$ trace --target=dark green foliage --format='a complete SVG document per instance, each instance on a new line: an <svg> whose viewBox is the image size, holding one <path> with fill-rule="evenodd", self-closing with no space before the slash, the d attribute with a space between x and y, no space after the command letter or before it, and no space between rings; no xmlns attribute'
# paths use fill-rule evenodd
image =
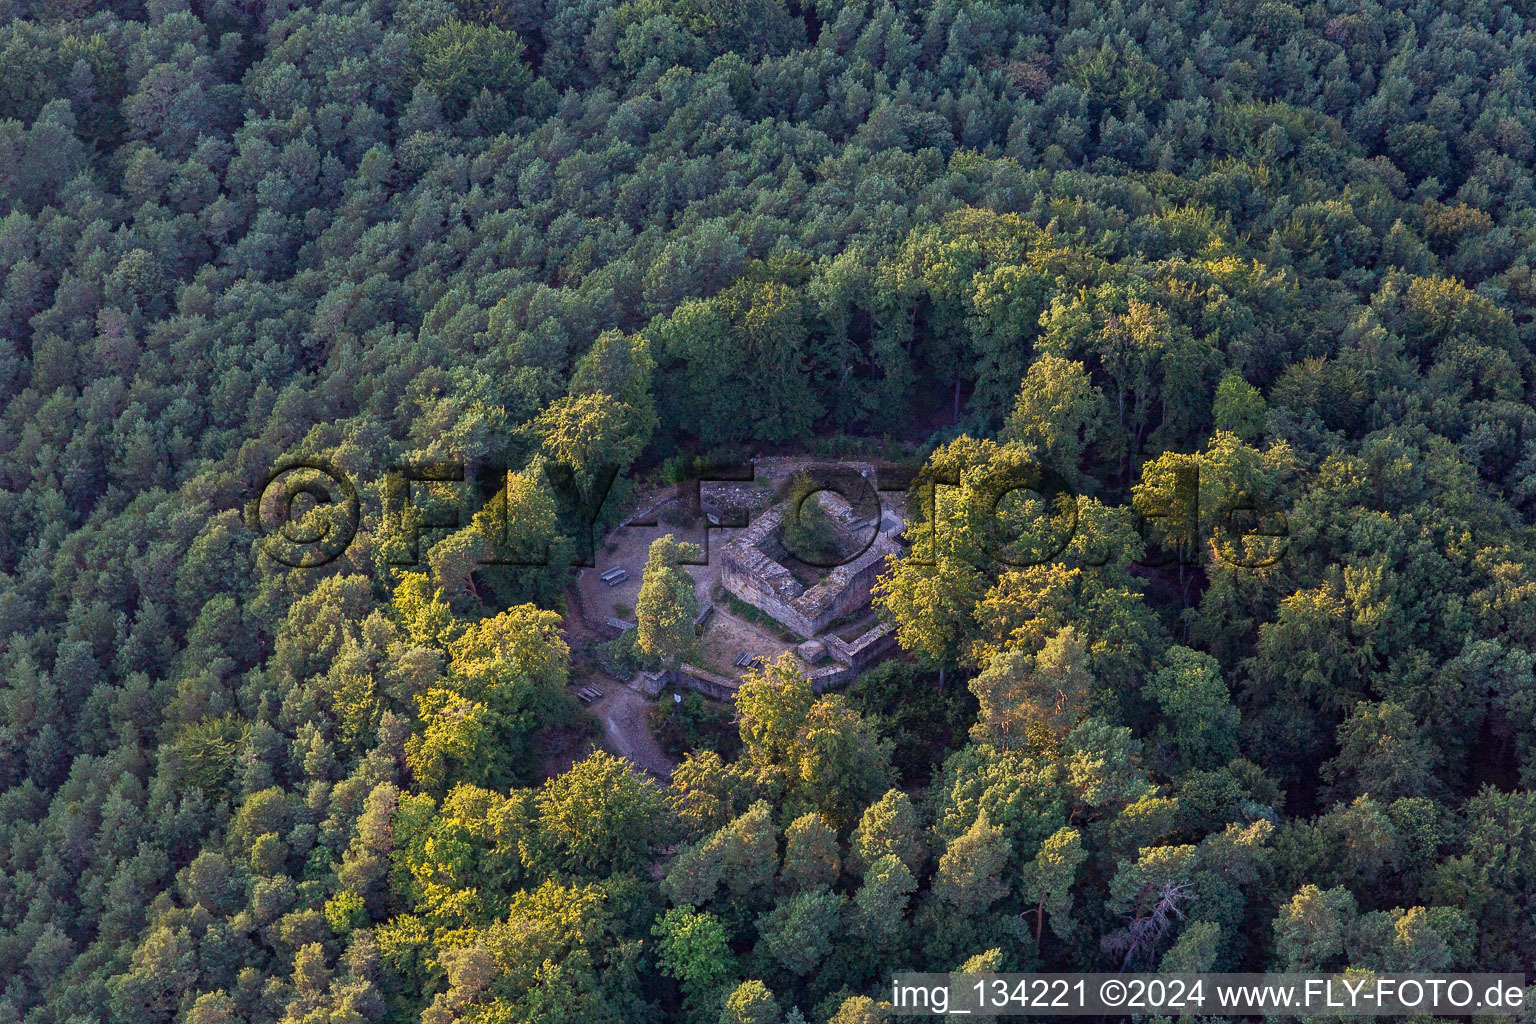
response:
<svg viewBox="0 0 1536 1024"><path fill-rule="evenodd" d="M921 783L929 777L948 751L966 736L976 713L976 700L970 692L953 686L939 689L934 675L905 662L890 660L862 673L850 687L849 698L863 713L881 716L886 725L886 732L894 741L893 762L906 783Z"/></svg>
<svg viewBox="0 0 1536 1024"><path fill-rule="evenodd" d="M1519 5L840 3L829 0L493 0L248 4L0 2L0 980L0 1020L132 1022L877 1022L894 968L1533 970L1536 807L1536 435L1533 33ZM1000 564L986 547L1044 545L1041 508L1013 495L996 536L974 487L940 487L934 508L910 504L916 560L890 568L881 600L906 650L834 694L813 694L792 663L733 707L691 696L661 712L661 742L687 757L668 791L614 757L570 748L595 731L565 686L600 657L628 673L642 666L633 633L603 648L567 622L568 562L624 513L648 474L730 446L732 455L918 451L969 486L1031 459L1048 463L1080 493L1071 542L1040 564ZM242 512L281 458L322 458L358 485L358 538L334 563L301 571L279 562ZM415 484L411 513L384 513L389 468L443 462L506 470L478 510L460 500L481 482ZM679 599L647 642L655 659L681 656L691 613ZM1273 561L1243 530L1283 514L1287 533ZM547 564L491 565L497 542ZM795 546L829 547L815 512Z"/></svg>
<svg viewBox="0 0 1536 1024"><path fill-rule="evenodd" d="M663 748L671 756L679 758L690 752L704 750L713 751L727 758L733 758L740 746L739 738L729 706L706 699L694 691L676 693L683 699L677 702L672 691L663 691L651 716L652 728Z"/></svg>
<svg viewBox="0 0 1536 1024"><path fill-rule="evenodd" d="M807 476L796 477L787 496L787 508L793 511L787 515L783 528L782 544L790 554L813 565L836 565L842 558L842 544L835 524L812 490L814 485Z"/></svg>
<svg viewBox="0 0 1536 1024"><path fill-rule="evenodd" d="M483 97L501 110L519 111L524 105L524 92L532 81L531 70L522 60L522 44L516 35L496 27L451 20L415 41L420 84L434 90L449 117L457 118Z"/></svg>

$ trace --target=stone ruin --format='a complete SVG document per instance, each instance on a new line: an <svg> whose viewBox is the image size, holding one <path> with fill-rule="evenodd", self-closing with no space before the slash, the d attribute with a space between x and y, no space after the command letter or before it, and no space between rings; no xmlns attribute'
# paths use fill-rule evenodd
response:
<svg viewBox="0 0 1536 1024"><path fill-rule="evenodd" d="M785 501L759 514L747 529L723 547L720 582L726 591L780 623L806 641L796 649L802 659L812 664L829 655L845 672L864 668L894 645L894 628L880 623L850 642L826 631L833 624L862 612L870 603L872 585L885 568L887 559L903 550L898 538L906 523L888 510L863 518L840 495L823 490L808 500L818 500L847 544L857 548L873 529L874 535L864 550L850 561L830 569L819 581L806 587L783 562L790 557L780 540L789 502ZM812 681L831 686L837 666L812 671Z"/></svg>

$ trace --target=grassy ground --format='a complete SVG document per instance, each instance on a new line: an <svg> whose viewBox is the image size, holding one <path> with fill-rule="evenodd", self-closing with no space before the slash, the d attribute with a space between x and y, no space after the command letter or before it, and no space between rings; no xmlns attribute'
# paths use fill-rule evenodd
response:
<svg viewBox="0 0 1536 1024"><path fill-rule="evenodd" d="M786 642L798 643L801 638L761 610L743 601L724 589L723 585L716 584L711 593L712 600L728 609L732 615L777 636Z"/></svg>

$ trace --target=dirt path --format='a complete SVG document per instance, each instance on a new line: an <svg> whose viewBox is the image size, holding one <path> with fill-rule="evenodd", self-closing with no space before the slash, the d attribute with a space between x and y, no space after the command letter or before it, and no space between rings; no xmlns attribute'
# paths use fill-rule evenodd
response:
<svg viewBox="0 0 1536 1024"><path fill-rule="evenodd" d="M675 765L664 753L649 728L648 714L653 702L616 680L608 680L602 687L605 695L589 707L601 720L607 745L617 754L630 760L664 784L670 781Z"/></svg>
<svg viewBox="0 0 1536 1024"><path fill-rule="evenodd" d="M675 765L661 749L649 727L648 714L653 702L620 681L600 671L591 651L603 638L579 614L573 613L565 621L565 638L573 653L571 678L574 689L584 684L597 686L605 695L586 707L597 718L603 727L605 746L614 753L631 761L661 785L669 784Z"/></svg>

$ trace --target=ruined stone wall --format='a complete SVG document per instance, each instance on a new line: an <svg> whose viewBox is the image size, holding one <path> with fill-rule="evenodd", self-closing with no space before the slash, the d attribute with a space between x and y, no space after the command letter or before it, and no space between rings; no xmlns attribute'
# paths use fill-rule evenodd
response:
<svg viewBox="0 0 1536 1024"><path fill-rule="evenodd" d="M871 545L855 561L833 568L821 582L807 591L786 567L771 557L772 539L782 523L782 512L776 508L761 514L748 530L724 547L721 566L721 584L729 593L764 612L806 640L818 636L834 622L860 612L869 604L872 585L885 568L886 558L900 550L897 542L887 533L878 534Z"/></svg>
<svg viewBox="0 0 1536 1024"><path fill-rule="evenodd" d="M727 554L722 560L720 581L724 589L739 599L762 611L807 640L814 635L814 628L804 615L795 608L792 598L786 598L781 590L775 588L760 570L760 566L738 560ZM767 560L773 566L786 575L787 571L777 564Z"/></svg>
<svg viewBox="0 0 1536 1024"><path fill-rule="evenodd" d="M841 665L835 665L814 670L807 677L813 692L818 693L844 685L852 680L857 675L857 670Z"/></svg>
<svg viewBox="0 0 1536 1024"><path fill-rule="evenodd" d="M831 634L823 640L829 655L845 666L856 671L862 669L877 660L894 647L896 640L895 627L888 623L880 623L851 642L846 642Z"/></svg>
<svg viewBox="0 0 1536 1024"><path fill-rule="evenodd" d="M877 538L868 550L853 562L835 568L821 583L807 591L792 604L807 621L816 635L826 629L831 623L859 612L870 603L871 588L885 567L886 557L895 551L895 543L883 536Z"/></svg>
<svg viewBox="0 0 1536 1024"><path fill-rule="evenodd" d="M684 662L677 670L668 670L662 675L666 684L692 689L719 700L733 700L738 687L734 681Z"/></svg>

